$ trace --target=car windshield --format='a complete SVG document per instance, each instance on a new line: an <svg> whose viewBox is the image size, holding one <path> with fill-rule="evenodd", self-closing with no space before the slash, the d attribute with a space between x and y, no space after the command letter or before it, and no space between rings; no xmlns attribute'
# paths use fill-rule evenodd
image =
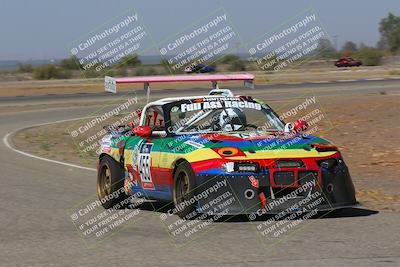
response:
<svg viewBox="0 0 400 267"><path fill-rule="evenodd" d="M173 104L170 109L170 119L171 123L169 131L176 134L195 133L226 132L249 131L261 130L264 131L283 131L284 125L271 108L255 101L251 99L244 99L236 97L213 98L198 99L191 101L183 101Z"/></svg>

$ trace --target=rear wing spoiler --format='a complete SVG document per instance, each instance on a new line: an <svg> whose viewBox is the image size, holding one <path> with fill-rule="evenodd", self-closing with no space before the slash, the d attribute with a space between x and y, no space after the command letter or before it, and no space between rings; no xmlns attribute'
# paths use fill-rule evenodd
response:
<svg viewBox="0 0 400 267"><path fill-rule="evenodd" d="M160 76L146 76L130 77L116 78L105 76L105 92L117 93L117 84L144 83L144 89L148 97L150 93L150 83L181 82L211 82L213 89L218 89L218 81L243 81L245 87L253 89L254 87L254 75L245 73L246 74L218 74L184 75Z"/></svg>

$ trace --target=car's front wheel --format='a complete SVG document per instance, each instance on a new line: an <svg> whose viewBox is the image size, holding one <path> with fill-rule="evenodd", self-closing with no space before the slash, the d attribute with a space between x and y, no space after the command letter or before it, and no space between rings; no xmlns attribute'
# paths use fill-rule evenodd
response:
<svg viewBox="0 0 400 267"><path fill-rule="evenodd" d="M174 177L173 200L176 212L175 213L182 218L183 218L195 210L195 205L197 204L193 201L195 182L195 175L192 169L190 164L188 162L184 162L179 164L175 171Z"/></svg>
<svg viewBox="0 0 400 267"><path fill-rule="evenodd" d="M128 197L127 196L124 191L124 181L125 173L123 168L111 157L106 155L107 156L102 157L99 163L97 182L97 194L99 199L102 203L102 206L107 209L115 207L118 208L123 205L119 203Z"/></svg>

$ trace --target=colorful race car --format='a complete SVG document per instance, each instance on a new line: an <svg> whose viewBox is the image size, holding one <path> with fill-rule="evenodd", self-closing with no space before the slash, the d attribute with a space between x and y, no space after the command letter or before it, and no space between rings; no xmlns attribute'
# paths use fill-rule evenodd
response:
<svg viewBox="0 0 400 267"><path fill-rule="evenodd" d="M99 157L97 187L98 196L105 208L112 208L128 196L133 195L163 202L171 202L174 206L172 213L184 217L191 213L230 214L275 213L288 209L293 212L300 212L312 208L320 210L329 210L356 205L354 187L347 167L338 148L326 140L301 132L307 128L307 122L297 121L293 124L283 122L270 106L248 96L234 96L230 90L217 89L204 96L166 98L147 104L141 112L139 126L129 125L109 129L109 134L102 139L102 152Z"/></svg>

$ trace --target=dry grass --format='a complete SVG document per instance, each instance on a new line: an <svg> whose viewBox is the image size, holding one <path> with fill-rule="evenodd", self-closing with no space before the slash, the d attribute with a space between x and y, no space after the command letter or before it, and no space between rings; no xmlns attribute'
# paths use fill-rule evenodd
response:
<svg viewBox="0 0 400 267"><path fill-rule="evenodd" d="M400 75L400 70L391 70L387 73L390 75L396 75L394 76Z"/></svg>

